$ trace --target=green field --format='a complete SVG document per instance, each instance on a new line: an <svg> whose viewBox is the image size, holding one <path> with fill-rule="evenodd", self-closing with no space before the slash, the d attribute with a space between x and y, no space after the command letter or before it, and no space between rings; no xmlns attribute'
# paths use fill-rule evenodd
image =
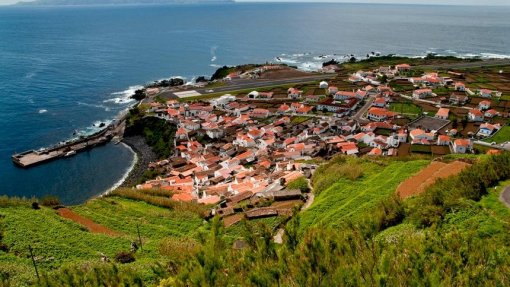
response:
<svg viewBox="0 0 510 287"><path fill-rule="evenodd" d="M413 116L417 117L418 116L422 113L422 109L418 106L414 104L410 103L391 103L389 109L394 112L400 113L400 114Z"/></svg>
<svg viewBox="0 0 510 287"><path fill-rule="evenodd" d="M195 237L203 222L196 214L179 211L173 211L144 203L116 197L108 197L104 199L96 199L82 205L71 208L75 212L120 233L117 237L91 233L78 224L59 216L55 210L45 207L35 210L30 207L31 201L0 208L0 223L3 237L1 241L9 247L8 252L0 251L0 275L23 285L30 281L35 279L35 273L30 259L28 245L32 246L40 273L50 272L66 265L93 262L99 263L101 252L112 259L118 252L130 250L130 243L137 240L137 224L139 227L143 244L143 251L136 252L136 262L129 265L149 280L152 276L150 266L162 258L159 251L160 240L164 238Z"/></svg>
<svg viewBox="0 0 510 287"><path fill-rule="evenodd" d="M510 141L510 126L503 126L495 135L491 137L484 140L486 142L493 143L491 142L496 142L497 144L505 142Z"/></svg>
<svg viewBox="0 0 510 287"><path fill-rule="evenodd" d="M388 161L386 165L379 165L366 160L359 160L359 162L349 162L346 164L360 164L363 169L363 174L360 178L353 180L343 178L339 178L333 182L333 184L319 194L310 208L303 213L301 218L302 228L306 228L313 225L325 225L334 226L346 220L355 220L359 217L364 216L377 206L379 202L388 197L394 193L399 183L420 170L428 164L429 160L417 160L404 162L394 161ZM316 176L331 176L326 169L323 175Z"/></svg>

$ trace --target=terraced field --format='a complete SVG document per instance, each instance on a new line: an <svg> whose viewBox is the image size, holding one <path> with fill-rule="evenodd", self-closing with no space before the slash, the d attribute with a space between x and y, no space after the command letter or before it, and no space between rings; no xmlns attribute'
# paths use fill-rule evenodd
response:
<svg viewBox="0 0 510 287"><path fill-rule="evenodd" d="M459 161L455 161L451 163L446 163L435 161L415 175L400 184L397 189L397 192L401 198L405 198L422 193L439 178L445 178L460 173L464 169L471 165L464 162Z"/></svg>
<svg viewBox="0 0 510 287"><path fill-rule="evenodd" d="M341 178L328 188L323 191L317 196L313 205L307 210L302 213L301 223L303 228L313 225L318 225L322 224L327 225L334 226L346 219L351 219L356 220L357 216L365 214L375 208L379 202L393 194L400 183L420 170L428 164L429 160L415 160L406 162L394 161L390 162L386 165L379 165L374 163L366 162L362 164L364 172L362 177L355 180Z"/></svg>

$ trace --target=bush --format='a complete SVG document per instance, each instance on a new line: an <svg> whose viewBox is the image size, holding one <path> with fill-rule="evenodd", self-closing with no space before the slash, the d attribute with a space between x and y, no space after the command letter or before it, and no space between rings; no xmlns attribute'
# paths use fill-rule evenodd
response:
<svg viewBox="0 0 510 287"><path fill-rule="evenodd" d="M130 263L135 261L135 258L133 253L131 252L124 251L117 253L115 256L115 261L119 263L124 264Z"/></svg>
<svg viewBox="0 0 510 287"><path fill-rule="evenodd" d="M37 202L33 202L31 205L32 209L36 210L40 209L39 203Z"/></svg>
<svg viewBox="0 0 510 287"><path fill-rule="evenodd" d="M310 191L310 189L308 185L308 182L306 178L302 176L292 181L287 184L287 188L292 189L298 189L302 192L305 193Z"/></svg>
<svg viewBox="0 0 510 287"><path fill-rule="evenodd" d="M61 204L59 199L58 197L49 195L44 197L40 200L40 203L42 206L51 207L59 206Z"/></svg>

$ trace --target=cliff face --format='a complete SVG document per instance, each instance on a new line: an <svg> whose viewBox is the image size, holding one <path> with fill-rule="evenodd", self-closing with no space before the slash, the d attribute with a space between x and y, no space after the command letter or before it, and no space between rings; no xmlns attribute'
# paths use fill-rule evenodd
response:
<svg viewBox="0 0 510 287"><path fill-rule="evenodd" d="M234 0L38 0L34 1L26 2L24 1L20 2L16 5L35 6L61 6L84 5L122 5L145 4L185 4L218 3L234 3Z"/></svg>

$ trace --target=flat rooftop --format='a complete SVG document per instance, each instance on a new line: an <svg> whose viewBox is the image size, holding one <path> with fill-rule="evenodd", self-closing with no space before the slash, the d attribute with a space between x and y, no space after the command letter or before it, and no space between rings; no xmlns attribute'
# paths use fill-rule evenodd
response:
<svg viewBox="0 0 510 287"><path fill-rule="evenodd" d="M190 91L177 92L173 93L178 97L181 98L185 98L199 96L202 94L194 90L190 90Z"/></svg>
<svg viewBox="0 0 510 287"><path fill-rule="evenodd" d="M413 129L418 128L424 129L427 130L434 130L438 131L439 130L450 123L450 121L433 117L428 116L424 116L422 117L417 119L409 124L409 127Z"/></svg>

